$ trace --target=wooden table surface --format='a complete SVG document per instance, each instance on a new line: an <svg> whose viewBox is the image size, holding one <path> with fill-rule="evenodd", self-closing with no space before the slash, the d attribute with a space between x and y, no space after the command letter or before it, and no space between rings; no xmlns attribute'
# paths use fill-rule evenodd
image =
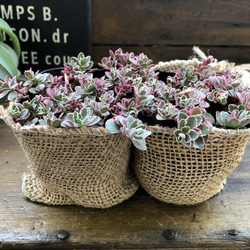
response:
<svg viewBox="0 0 250 250"><path fill-rule="evenodd" d="M21 192L21 176L26 170L28 162L11 130L0 119L0 241L0 249L89 249L145 249L149 248L158 249L178 248L185 249L250 249L250 143L247 148L243 160L227 180L227 184L220 194L201 204L194 206L179 206L167 204L154 199L141 189L130 199L112 208L106 209L93 209L76 206L50 206L29 201Z"/></svg>

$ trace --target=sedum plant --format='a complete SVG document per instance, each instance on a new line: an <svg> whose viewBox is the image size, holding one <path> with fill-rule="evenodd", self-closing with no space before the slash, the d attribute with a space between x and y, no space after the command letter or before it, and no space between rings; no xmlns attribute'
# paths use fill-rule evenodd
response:
<svg viewBox="0 0 250 250"><path fill-rule="evenodd" d="M249 89L241 86L236 73L231 70L225 70L219 73L209 71L209 64L215 60L211 56L201 62L197 69L190 67L182 67L176 72L174 76L169 76L165 82L165 87L158 88L155 94L155 116L157 120L175 121L177 129L175 131L176 140L184 143L187 147L202 148L209 139L209 133L212 127L215 126L223 128L242 129L249 127L250 122Z"/></svg>
<svg viewBox="0 0 250 250"><path fill-rule="evenodd" d="M110 57L103 58L99 66L103 68L103 74L100 78L95 76L97 69L92 67L94 64L90 57L81 53L76 57L72 57L70 62L62 69L61 74L56 76L46 73L33 72L32 69L23 72L27 81L19 81L15 78L6 78L0 81L0 103L11 101L16 101L11 107L10 113L14 120L24 126L36 125L49 126L56 128L79 128L85 126L105 126L112 133L121 133L126 137L130 138L134 145L140 149L146 150L145 139L151 132L147 131L145 126L137 117L143 105L150 102L153 96L148 94L150 90L144 83L152 78L156 78L157 74L152 69L151 61L146 55L142 54L137 56L132 53L124 53L120 48L114 52L110 50ZM138 97L134 99L134 92L138 93Z"/></svg>
<svg viewBox="0 0 250 250"><path fill-rule="evenodd" d="M98 65L101 69L102 75L97 77L98 69L94 68L90 57L81 53L76 57L72 57L70 62L62 69L61 74L54 76L47 73L43 74L29 70L25 71L26 81L19 81L15 78L6 78L0 81L0 103L11 101L15 101L10 112L14 120L24 126L36 125L49 126L56 128L78 128L86 126L104 127L111 133L121 133L132 141L135 147L141 150L146 150L146 138L151 134L146 125L158 124L162 126L174 126L176 140L189 147L202 148L208 140L212 126L235 129L243 129L248 127L250 123L250 98L249 89L241 86L236 73L231 70L226 70L220 73L209 71L209 65L215 60L211 56L201 62L198 68L188 67L181 67L175 74L164 79L160 79L159 74L153 70L152 60L142 53L137 55L117 49L116 51L110 51L109 57L104 57Z"/></svg>
<svg viewBox="0 0 250 250"><path fill-rule="evenodd" d="M182 67L172 76L167 77L167 79L161 80L154 74L150 74L152 77L145 79L137 78L137 82L133 83L133 97L129 98L124 98L118 105L120 110L120 114L124 117L132 116L137 117L149 125L159 124L163 126L176 126L175 133L176 140L183 143L187 147L201 148L208 142L210 133L212 126L228 129L241 129L248 128L250 123L250 101L249 88L245 88L240 85L237 74L230 69L219 73L209 70L210 64L214 62L214 58L210 56L201 62L198 68L190 67ZM120 123L120 116L118 120L114 118L112 122L106 123L106 128L112 132L120 130L125 130L128 136L130 129L124 125L126 122ZM118 64L105 60L111 67ZM144 133L147 137L150 134Z"/></svg>

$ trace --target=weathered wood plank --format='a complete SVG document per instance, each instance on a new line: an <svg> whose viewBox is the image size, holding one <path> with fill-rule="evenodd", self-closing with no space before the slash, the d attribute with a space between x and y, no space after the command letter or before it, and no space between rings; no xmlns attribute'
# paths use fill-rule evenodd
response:
<svg viewBox="0 0 250 250"><path fill-rule="evenodd" d="M238 46L250 46L250 17L249 13L250 7L250 1L244 0L194 0L190 1L174 0L158 0L154 1L150 0L136 0L138 1L128 0L117 1L111 0L92 0L92 18L93 44L102 45L173 45L195 45Z"/></svg>
<svg viewBox="0 0 250 250"><path fill-rule="evenodd" d="M32 202L25 198L21 192L21 175L27 168L27 161L11 130L1 122L0 127L0 229L0 248L33 249L51 248L58 249L121 248L125 249L132 248L139 249L152 248L156 249L179 248L186 249L190 248L235 249L250 249L250 172L249 168L250 156L250 143L248 146L243 160L235 171L231 174L223 191L218 195L200 205L185 207L167 204L153 199L142 190L138 191L132 198L112 208L106 209L92 209L76 206L49 206ZM65 234L66 238L62 239L64 234L60 230L65 230L69 235Z"/></svg>
<svg viewBox="0 0 250 250"><path fill-rule="evenodd" d="M192 46L127 46L123 45L119 46L101 45L103 46L93 45L93 53L92 57L95 63L100 62L102 57L109 56L109 50L115 50L119 48L123 48L123 51L129 52L133 52L136 54L143 53L153 60L155 64L161 61L167 61L171 60L180 59L186 60L192 56ZM203 46L199 47L208 55L212 55L219 60L227 60L231 62L235 62L237 64L242 64L250 62L250 47L223 47Z"/></svg>

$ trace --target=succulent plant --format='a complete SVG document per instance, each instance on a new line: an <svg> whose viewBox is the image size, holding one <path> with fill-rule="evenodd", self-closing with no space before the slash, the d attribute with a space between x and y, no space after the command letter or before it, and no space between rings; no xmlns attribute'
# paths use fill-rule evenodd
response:
<svg viewBox="0 0 250 250"><path fill-rule="evenodd" d="M238 106L231 104L230 104L228 108L229 110L228 112L222 111L217 111L216 113L216 117L217 125L218 125L234 129L236 129L244 127L249 124L250 124L250 110L246 110L243 104Z"/></svg>
<svg viewBox="0 0 250 250"><path fill-rule="evenodd" d="M29 110L25 108L20 104L18 103L13 105L11 111L12 115L16 122L19 122L24 125L26 122L31 116L31 114Z"/></svg>
<svg viewBox="0 0 250 250"><path fill-rule="evenodd" d="M178 126L176 131L175 132L176 140L182 142L188 147L200 148L204 146L207 141L208 141L209 137L208 135L212 126L212 124L208 121L204 115L204 111L202 108L196 107L195 108L188 110L184 110L186 109L181 110L178 117Z"/></svg>
<svg viewBox="0 0 250 250"><path fill-rule="evenodd" d="M59 118L55 116L55 114L51 112L46 115L42 117L44 118L39 121L41 125L47 126L46 125L56 128L59 128L61 126L62 120L62 118L61 120L59 116Z"/></svg>
<svg viewBox="0 0 250 250"><path fill-rule="evenodd" d="M210 65L215 60L210 56L201 62L197 68L191 67L182 67L172 76L167 77L164 81L159 79L159 74L152 69L152 61L145 54L136 55L132 53L126 53L120 49L109 52L110 56L102 59L99 65L103 70L103 75L95 78L95 72L99 70L94 68L90 57L81 53L76 57L72 57L69 63L65 65L60 75L56 76L46 73L34 72L30 69L25 72L26 82L21 82L14 78L6 78L0 81L0 103L16 100L10 113L15 121L27 127L31 124L65 128L77 128L85 126L103 126L111 133L121 133L132 141L135 147L141 150L146 150L146 138L151 134L146 125L152 125L158 123L163 126L175 126L175 134L176 140L183 143L188 147L202 148L209 139L209 134L213 126L236 129L243 129L250 126L250 97L249 88L241 87L237 74L232 70L225 70L219 74L210 70ZM144 117L151 117L150 121L145 121Z"/></svg>
<svg viewBox="0 0 250 250"><path fill-rule="evenodd" d="M8 78L7 75L3 81L0 80L0 104L8 101L12 101L16 99L17 99L19 91L18 90L20 87L20 83L18 83L16 77L12 78Z"/></svg>
<svg viewBox="0 0 250 250"><path fill-rule="evenodd" d="M164 101L160 101L155 107L157 109L157 113L156 118L158 120L177 120L177 117L179 113L179 109L176 108L173 104L169 103L165 103Z"/></svg>
<svg viewBox="0 0 250 250"><path fill-rule="evenodd" d="M36 125L51 126L55 128L76 128L86 126L105 126L109 130L110 124L115 123L121 129L109 132L121 132L125 137L129 137L136 147L145 150L146 146L145 138L151 133L145 129L145 126L141 121L137 119L138 113L151 103L154 97L151 93L152 85L151 79L157 80L157 74L152 68L152 61L146 55L142 54L137 56L132 53L124 53L120 48L114 52L110 50L110 57L102 59L101 65L104 70L103 76L99 77L94 76L97 69L93 68L93 63L90 57L81 53L76 57L72 57L69 63L65 65L60 75L54 76L47 73L33 72L31 68L24 73L26 81L21 82L14 78L10 78L0 81L0 102L13 101L17 102L12 107L11 114L14 120L24 126L33 124Z"/></svg>
<svg viewBox="0 0 250 250"><path fill-rule="evenodd" d="M135 118L131 115L129 115L129 116L125 118L124 116L116 116L115 119L111 119L106 122L106 128L112 133L117 133L122 132L122 133L125 137L130 138L132 142L138 149L142 150L146 150L146 143L145 138L151 134L151 132L146 130L146 126L143 124L141 120Z"/></svg>
<svg viewBox="0 0 250 250"><path fill-rule="evenodd" d="M75 111L72 113L68 113L66 116L66 118L61 124L62 127L66 127L70 128L75 127L92 126L96 124L100 121L100 117L93 115L91 110L84 107L78 112L79 111Z"/></svg>
<svg viewBox="0 0 250 250"><path fill-rule="evenodd" d="M158 82L158 86L153 93L154 97L153 101L155 109L154 114L157 120L161 121L163 120L168 121L173 120L177 122L177 128L175 131L176 140L183 143L188 147L202 148L209 139L209 133L212 126L217 126L225 128L237 129L239 128L243 129L249 127L250 97L249 88L243 88L240 83L237 73L231 69L222 71L220 74L210 70L210 64L214 62L213 56L209 56L199 64L197 68L191 67L182 67L176 72L174 76L169 76L165 82L165 85Z"/></svg>
<svg viewBox="0 0 250 250"><path fill-rule="evenodd" d="M78 57L71 57L70 63L66 65L65 66L64 71L66 75L76 75L81 74L88 70L92 68L93 64L94 64L92 60L91 62L91 57L89 56L85 56L82 52L78 54Z"/></svg>
<svg viewBox="0 0 250 250"><path fill-rule="evenodd" d="M205 99L206 98L206 94L200 90L192 87L188 87L184 86L182 90L183 91L177 91L175 95L175 99L177 106L181 107L187 107L195 105L198 105L205 108L209 107L209 105Z"/></svg>

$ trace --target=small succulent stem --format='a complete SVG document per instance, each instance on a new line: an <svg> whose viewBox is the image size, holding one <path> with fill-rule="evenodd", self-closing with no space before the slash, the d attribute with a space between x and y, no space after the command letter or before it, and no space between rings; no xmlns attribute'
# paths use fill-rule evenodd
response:
<svg viewBox="0 0 250 250"><path fill-rule="evenodd" d="M120 98L121 94L122 91L120 89L119 91L114 102L114 104L115 106Z"/></svg>
<svg viewBox="0 0 250 250"><path fill-rule="evenodd" d="M17 89L15 91L19 94L21 94L23 99L27 99L26 98L30 101L31 101L30 97L28 97L30 96Z"/></svg>

